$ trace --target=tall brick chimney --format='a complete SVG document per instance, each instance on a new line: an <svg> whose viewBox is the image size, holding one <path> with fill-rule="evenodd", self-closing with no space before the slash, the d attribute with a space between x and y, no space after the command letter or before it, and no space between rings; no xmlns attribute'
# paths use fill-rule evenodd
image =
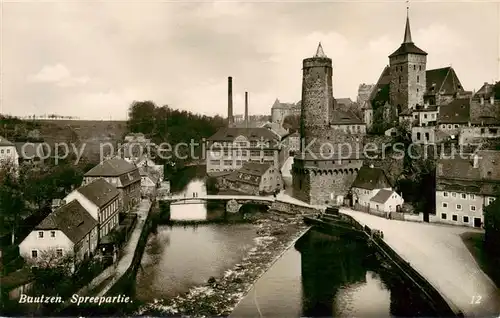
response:
<svg viewBox="0 0 500 318"><path fill-rule="evenodd" d="M232 77L228 77L228 127L232 127L234 122L233 111L233 105L232 86Z"/></svg>
<svg viewBox="0 0 500 318"><path fill-rule="evenodd" d="M245 123L245 128L248 128L249 126L248 109L248 92L245 92L245 113L244 117Z"/></svg>

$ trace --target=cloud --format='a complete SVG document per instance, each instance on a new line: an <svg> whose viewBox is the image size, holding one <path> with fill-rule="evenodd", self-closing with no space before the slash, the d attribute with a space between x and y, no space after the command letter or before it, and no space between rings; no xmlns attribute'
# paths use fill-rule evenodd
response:
<svg viewBox="0 0 500 318"><path fill-rule="evenodd" d="M83 85L89 81L89 77L73 77L68 69L64 65L60 64L54 65L47 65L42 68L38 73L28 76L28 82L37 83L52 83L58 86L63 87L69 87Z"/></svg>

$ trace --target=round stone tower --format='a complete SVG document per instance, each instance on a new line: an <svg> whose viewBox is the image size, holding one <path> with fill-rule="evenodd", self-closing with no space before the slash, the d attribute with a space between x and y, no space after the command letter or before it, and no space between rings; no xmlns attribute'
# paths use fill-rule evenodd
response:
<svg viewBox="0 0 500 318"><path fill-rule="evenodd" d="M338 116L334 107L334 102L332 80L332 60L326 56L320 43L314 57L303 59L302 101L301 107L300 134L301 138L300 153L295 156L292 169L294 197L311 204L335 204L343 199L362 163L358 158L351 158L351 155L357 156L358 152L355 146L347 150L344 146L356 139L333 126L334 117Z"/></svg>

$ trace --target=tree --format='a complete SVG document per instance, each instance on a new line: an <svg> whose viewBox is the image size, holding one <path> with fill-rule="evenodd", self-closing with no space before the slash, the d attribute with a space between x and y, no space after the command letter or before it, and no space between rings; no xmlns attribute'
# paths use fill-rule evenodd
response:
<svg viewBox="0 0 500 318"><path fill-rule="evenodd" d="M298 131L300 127L300 120L301 116L299 115L289 115L285 117L283 121L283 127L292 131Z"/></svg>
<svg viewBox="0 0 500 318"><path fill-rule="evenodd" d="M20 220L25 208L23 192L23 188L19 181L17 169L14 164L5 161L0 167L0 214L2 221L2 226L11 232L11 244L14 244L19 227Z"/></svg>
<svg viewBox="0 0 500 318"><path fill-rule="evenodd" d="M128 127L131 132L136 133L140 132L146 134L150 134L154 130L155 114L156 105L151 101L134 101L129 109L129 114Z"/></svg>
<svg viewBox="0 0 500 318"><path fill-rule="evenodd" d="M496 198L492 203L485 207L484 212L485 243L485 245L492 255L500 255L500 200ZM497 188L497 198L500 198L500 192Z"/></svg>

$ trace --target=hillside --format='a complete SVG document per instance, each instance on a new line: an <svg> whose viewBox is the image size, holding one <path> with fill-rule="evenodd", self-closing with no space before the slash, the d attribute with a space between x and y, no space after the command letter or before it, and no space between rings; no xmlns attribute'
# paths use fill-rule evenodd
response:
<svg viewBox="0 0 500 318"><path fill-rule="evenodd" d="M100 144L111 143L115 148L118 142L122 142L124 136L127 130L127 126L125 121L103 121L81 120L35 120L39 131L39 135L46 142L50 144L58 142L76 143L78 145L85 144L84 157L91 162L99 162ZM110 147L104 147L103 150L108 150Z"/></svg>

